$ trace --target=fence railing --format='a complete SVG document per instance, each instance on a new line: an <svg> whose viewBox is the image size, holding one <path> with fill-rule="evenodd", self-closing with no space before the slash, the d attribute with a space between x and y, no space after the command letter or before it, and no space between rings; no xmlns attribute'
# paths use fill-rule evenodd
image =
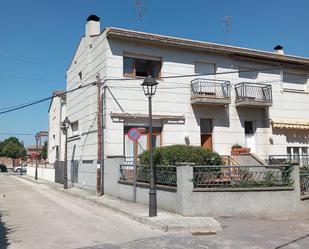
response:
<svg viewBox="0 0 309 249"><path fill-rule="evenodd" d="M309 155L270 155L268 159L268 164L272 165L289 164L297 164L301 166L309 166Z"/></svg>
<svg viewBox="0 0 309 249"><path fill-rule="evenodd" d="M229 81L210 80L206 79L195 79L191 81L191 87L192 97L201 96L216 98L230 98L230 92L231 90Z"/></svg>
<svg viewBox="0 0 309 249"><path fill-rule="evenodd" d="M158 185L173 186L177 186L177 170L175 166L157 166L155 167L156 171L155 172L156 182ZM138 182L149 183L149 166L147 165L137 165L136 170L136 181ZM134 170L133 165L122 165L124 164L120 165L120 180L129 181L129 182L133 182L134 176Z"/></svg>
<svg viewBox="0 0 309 249"><path fill-rule="evenodd" d="M278 166L274 169L267 168L260 166L195 166L193 172L193 180L194 188L256 188L283 187L291 187L293 184L293 180L291 174L293 170L293 166Z"/></svg>
<svg viewBox="0 0 309 249"><path fill-rule="evenodd" d="M235 85L236 98L236 102L247 100L262 102L272 102L272 89L271 85L269 85L254 83L243 82Z"/></svg>
<svg viewBox="0 0 309 249"><path fill-rule="evenodd" d="M300 185L301 195L309 195L309 173L302 173L304 174L300 174Z"/></svg>

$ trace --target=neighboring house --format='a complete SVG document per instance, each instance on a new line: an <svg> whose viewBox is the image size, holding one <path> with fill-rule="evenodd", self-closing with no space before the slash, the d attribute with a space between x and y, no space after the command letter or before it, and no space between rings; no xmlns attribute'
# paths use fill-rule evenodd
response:
<svg viewBox="0 0 309 249"><path fill-rule="evenodd" d="M103 140L104 164L108 165L109 158L122 155L132 160L133 154L132 142L128 139L127 132L132 127L139 127L142 132L137 151L139 153L146 149L149 143L148 114L148 103L141 86L144 77L150 75L157 78L159 85L153 100L153 119L154 133L153 137L155 146L162 146L176 144L188 144L202 146L216 151L222 155L229 155L233 144L237 143L250 148L252 152L264 160L273 154L307 155L309 144L309 103L308 92L309 59L283 54L283 47L277 46L275 52L270 52L159 35L116 28L105 28L101 33L99 18L92 15L87 20L85 36L81 40L67 72L67 90L94 82L98 73L105 84L102 88L103 96ZM67 94L66 112L71 124L68 141L69 180L86 188L96 188L97 150L98 145L97 124L97 86L89 86ZM182 77L180 76L199 74L201 76Z"/></svg>
<svg viewBox="0 0 309 249"><path fill-rule="evenodd" d="M53 97L51 100L48 112L49 118L48 144L48 154L49 164L53 164L57 161L64 161L65 143L65 136L61 128L61 124L65 118L66 112L65 107L66 101L66 97L65 92L60 90L53 91Z"/></svg>
<svg viewBox="0 0 309 249"><path fill-rule="evenodd" d="M37 150L36 145L31 145L27 146L27 154L29 162L32 162L32 164L35 160L37 154ZM40 148L38 148L38 155L40 152Z"/></svg>

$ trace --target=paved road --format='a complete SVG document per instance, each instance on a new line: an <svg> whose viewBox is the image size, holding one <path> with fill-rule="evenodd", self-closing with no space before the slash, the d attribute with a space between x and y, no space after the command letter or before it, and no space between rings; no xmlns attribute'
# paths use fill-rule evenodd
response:
<svg viewBox="0 0 309 249"><path fill-rule="evenodd" d="M228 217L217 218L224 228L218 235L200 236L193 236L189 234L173 234L156 231L109 210L74 197L70 197L42 185L31 183L16 176L0 175L0 232L0 248L25 249L49 249L53 248L60 249L80 248L87 249L163 249L176 249L205 248L214 249L218 248L253 249L281 249L309 248L309 219L304 219L289 221L274 221L255 219L244 219Z"/></svg>

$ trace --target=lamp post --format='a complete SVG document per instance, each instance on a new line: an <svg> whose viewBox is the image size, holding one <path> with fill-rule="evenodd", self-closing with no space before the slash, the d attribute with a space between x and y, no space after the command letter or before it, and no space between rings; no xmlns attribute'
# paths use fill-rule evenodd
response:
<svg viewBox="0 0 309 249"><path fill-rule="evenodd" d="M38 155L39 157L38 148L38 141L40 137L39 133L38 132L35 136L36 142L36 159L35 174L35 180L38 180Z"/></svg>
<svg viewBox="0 0 309 249"><path fill-rule="evenodd" d="M155 79L150 76L149 76L143 81L142 85L144 93L148 98L149 110L149 135L150 139L149 143L150 147L150 155L149 159L150 163L150 168L149 170L150 174L150 178L149 199L149 217L157 216L157 206L156 185L156 173L155 166L153 163L153 148L152 127L152 98L155 94L158 83Z"/></svg>
<svg viewBox="0 0 309 249"><path fill-rule="evenodd" d="M62 129L64 130L65 134L65 147L64 164L64 189L68 189L68 184L67 167L67 135L68 129L70 125L70 122L68 118L66 117L64 121L62 123Z"/></svg>

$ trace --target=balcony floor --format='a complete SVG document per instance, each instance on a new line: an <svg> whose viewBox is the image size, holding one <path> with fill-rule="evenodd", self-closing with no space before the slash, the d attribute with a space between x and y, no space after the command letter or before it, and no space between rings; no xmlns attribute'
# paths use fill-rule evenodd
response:
<svg viewBox="0 0 309 249"><path fill-rule="evenodd" d="M213 105L223 105L221 106L227 105L231 103L231 99L229 98L220 98L204 96L195 96L191 98L191 104L196 104Z"/></svg>
<svg viewBox="0 0 309 249"><path fill-rule="evenodd" d="M249 100L244 100L246 99L242 100L235 101L235 106L238 107L262 107L264 108L272 106L272 102L265 101Z"/></svg>

